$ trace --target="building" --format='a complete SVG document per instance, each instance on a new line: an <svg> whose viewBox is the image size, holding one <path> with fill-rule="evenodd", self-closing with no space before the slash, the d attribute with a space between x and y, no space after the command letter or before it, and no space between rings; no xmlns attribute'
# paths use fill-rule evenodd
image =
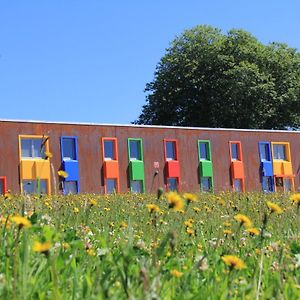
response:
<svg viewBox="0 0 300 300"><path fill-rule="evenodd" d="M0 120L0 192L4 193L8 189L13 193L25 192L29 193L42 192L50 194L61 193L94 193L129 192L155 192L159 186L169 190L190 191L194 192L205 191L289 191L299 188L300 148L300 132L293 131L249 130L155 126L121 125L107 125L83 123L71 123L28 121ZM65 178L58 175L58 170L64 170L69 175Z"/></svg>

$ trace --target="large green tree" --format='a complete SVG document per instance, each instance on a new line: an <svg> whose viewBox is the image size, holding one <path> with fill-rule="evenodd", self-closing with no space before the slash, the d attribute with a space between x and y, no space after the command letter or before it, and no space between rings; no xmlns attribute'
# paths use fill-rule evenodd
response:
<svg viewBox="0 0 300 300"><path fill-rule="evenodd" d="M300 124L300 52L281 43L272 43L265 46L249 33L242 30L231 30L225 35L220 30L209 26L198 26L186 31L173 41L160 61L156 68L154 80L146 85L146 102L138 119L133 123L140 124L148 124L215 127L240 128L269 128L273 129L298 128Z"/></svg>

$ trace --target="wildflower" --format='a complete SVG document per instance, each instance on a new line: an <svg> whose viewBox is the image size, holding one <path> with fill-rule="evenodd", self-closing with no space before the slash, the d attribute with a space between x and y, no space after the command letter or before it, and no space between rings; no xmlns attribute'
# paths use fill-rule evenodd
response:
<svg viewBox="0 0 300 300"><path fill-rule="evenodd" d="M259 235L260 233L260 231L256 228L248 228L247 230L246 228L246 233L247 231L250 235L254 236L255 235Z"/></svg>
<svg viewBox="0 0 300 300"><path fill-rule="evenodd" d="M20 229L24 227L27 228L31 227L31 223L27 218L20 216L17 215L12 217L11 216L10 220L19 226Z"/></svg>
<svg viewBox="0 0 300 300"><path fill-rule="evenodd" d="M240 226L244 225L247 229L248 228L252 226L252 222L251 221L248 217L242 214L236 214L238 215L234 216L234 219L239 222L240 222Z"/></svg>
<svg viewBox="0 0 300 300"><path fill-rule="evenodd" d="M120 225L120 229L123 230L121 229L125 229L129 226L124 222L123 221Z"/></svg>
<svg viewBox="0 0 300 300"><path fill-rule="evenodd" d="M112 229L115 225L114 222L109 222L109 225Z"/></svg>
<svg viewBox="0 0 300 300"><path fill-rule="evenodd" d="M97 204L96 200L92 199L89 201L89 203L91 207L96 205Z"/></svg>
<svg viewBox="0 0 300 300"><path fill-rule="evenodd" d="M246 265L243 260L242 260L236 256L232 255L225 255L221 257L223 258L222 259L225 264L229 266L232 271L232 269L236 269L238 270L246 268Z"/></svg>
<svg viewBox="0 0 300 300"><path fill-rule="evenodd" d="M296 193L296 194L291 195L290 199L292 199L290 200L294 202L292 203L298 203L296 204L300 205L300 193Z"/></svg>
<svg viewBox="0 0 300 300"><path fill-rule="evenodd" d="M41 243L37 241L35 241L33 245L33 248L32 248L34 252L37 252L42 253L46 255L48 254L51 247L51 245L50 241L49 241L42 243Z"/></svg>
<svg viewBox="0 0 300 300"><path fill-rule="evenodd" d="M267 201L267 205L268 207L271 211L271 213L276 212L274 213L280 214L284 211L276 204L270 201Z"/></svg>
<svg viewBox="0 0 300 300"><path fill-rule="evenodd" d="M66 249L70 249L70 245L68 243L64 242L62 243L63 249L68 250Z"/></svg>
<svg viewBox="0 0 300 300"><path fill-rule="evenodd" d="M229 222L225 222L223 223L224 227L230 227L233 225Z"/></svg>
<svg viewBox="0 0 300 300"><path fill-rule="evenodd" d="M146 206L148 209L151 215L151 213L153 213L157 212L158 214L160 211L160 209L157 205L153 204L147 204Z"/></svg>
<svg viewBox="0 0 300 300"><path fill-rule="evenodd" d="M75 208L74 206L73 211L75 214L79 213L79 210L76 206Z"/></svg>
<svg viewBox="0 0 300 300"><path fill-rule="evenodd" d="M4 194L4 198L7 200L11 200L12 199L12 195L8 192Z"/></svg>
<svg viewBox="0 0 300 300"><path fill-rule="evenodd" d="M201 209L197 207L193 207L193 210L197 213L201 211Z"/></svg>
<svg viewBox="0 0 300 300"><path fill-rule="evenodd" d="M57 172L59 176L63 178L67 178L68 177L68 173L67 172L63 170L60 170Z"/></svg>
<svg viewBox="0 0 300 300"><path fill-rule="evenodd" d="M192 202L196 202L197 200L197 196L191 193L185 193L184 192L183 197L186 201L188 205L189 204Z"/></svg>
<svg viewBox="0 0 300 300"><path fill-rule="evenodd" d="M86 250L87 254L90 256L96 256L96 253L94 249L90 248Z"/></svg>
<svg viewBox="0 0 300 300"><path fill-rule="evenodd" d="M175 211L182 211L183 209L184 204L180 196L175 192L169 192L167 195L167 200L169 204L169 208L173 209Z"/></svg>
<svg viewBox="0 0 300 300"><path fill-rule="evenodd" d="M170 274L175 277L180 278L183 274L183 273L175 269L174 269L170 271Z"/></svg>
<svg viewBox="0 0 300 300"><path fill-rule="evenodd" d="M185 221L184 224L185 226L191 228L193 226L194 220L193 219L189 219Z"/></svg>
<svg viewBox="0 0 300 300"><path fill-rule="evenodd" d="M195 234L195 231L191 228L188 227L186 230L186 233L191 236Z"/></svg>
<svg viewBox="0 0 300 300"><path fill-rule="evenodd" d="M228 235L232 234L232 231L227 229L226 229L224 230L223 231L224 235Z"/></svg>
<svg viewBox="0 0 300 300"><path fill-rule="evenodd" d="M53 154L51 152L47 151L45 153L45 159L52 158L53 156Z"/></svg>
<svg viewBox="0 0 300 300"><path fill-rule="evenodd" d="M108 211L110 211L110 208L104 207L103 210L107 212Z"/></svg>

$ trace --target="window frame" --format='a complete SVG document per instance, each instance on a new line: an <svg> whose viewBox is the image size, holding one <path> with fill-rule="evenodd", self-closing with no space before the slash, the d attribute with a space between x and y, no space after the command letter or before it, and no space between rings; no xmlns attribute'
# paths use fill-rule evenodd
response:
<svg viewBox="0 0 300 300"><path fill-rule="evenodd" d="M118 142L116 137L103 137L102 139L101 137L102 151L102 158L103 162L106 161L118 161L118 147L117 142ZM113 145L114 159L111 159L105 158L105 142L107 141L112 141L113 143Z"/></svg>
<svg viewBox="0 0 300 300"><path fill-rule="evenodd" d="M3 183L3 194L2 192L3 196L7 191L7 182L6 184L7 180L6 176L0 176L0 181L4 182Z"/></svg>
<svg viewBox="0 0 300 300"><path fill-rule="evenodd" d="M167 161L176 161L180 160L177 158L179 157L178 152L178 140L176 139L165 139L163 140L164 144L164 160ZM171 142L174 146L174 153L175 159L171 159L167 157L167 143Z"/></svg>
<svg viewBox="0 0 300 300"><path fill-rule="evenodd" d="M211 141L209 140L198 140L198 156L199 162L204 161L208 161L212 162L211 151ZM205 159L201 158L201 144L203 144L207 145L206 150L208 159Z"/></svg>
<svg viewBox="0 0 300 300"><path fill-rule="evenodd" d="M291 162L290 145L290 143L288 142L271 142L272 148L272 156L274 161L286 161ZM274 147L277 146L275 147L282 146L284 147L284 154L285 158L284 159L278 158L276 158L275 151Z"/></svg>
<svg viewBox="0 0 300 300"><path fill-rule="evenodd" d="M18 136L19 142L19 160L46 160L46 157L39 156L23 157L22 154L22 140L24 139L33 141L34 140L42 140L42 144L44 144L43 149L44 147L44 153L47 152L49 152L49 136L41 135L20 135ZM32 145L31 146L32 148Z"/></svg>
<svg viewBox="0 0 300 300"><path fill-rule="evenodd" d="M128 153L128 159L129 163L131 161L142 161L142 162L144 161L143 150L143 139L141 138L129 138L127 139ZM130 143L131 141L135 141L139 143L139 148L138 148L140 152L140 159L131 158Z"/></svg>
<svg viewBox="0 0 300 300"><path fill-rule="evenodd" d="M78 161L78 137L76 136L61 136L60 138L61 154L61 159L63 162L64 158L65 160L74 161ZM64 154L64 148L65 148L63 144L63 140L65 139L72 139L74 140L75 152L74 150L75 154L75 158L77 159L65 159Z"/></svg>
<svg viewBox="0 0 300 300"><path fill-rule="evenodd" d="M231 162L236 161L241 161L242 163L243 159L242 150L241 144L241 141L229 141L229 145L230 157ZM232 155L233 155L232 150L232 145L237 145L237 159L233 158Z"/></svg>

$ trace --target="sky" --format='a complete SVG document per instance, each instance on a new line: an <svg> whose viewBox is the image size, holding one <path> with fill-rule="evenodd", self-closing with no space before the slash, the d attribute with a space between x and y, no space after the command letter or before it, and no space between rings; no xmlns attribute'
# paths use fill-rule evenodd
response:
<svg viewBox="0 0 300 300"><path fill-rule="evenodd" d="M282 42L300 50L300 0L206 0L159 0L122 0L28 0L24 1L0 0L0 119L42 120L49 121L84 122L111 124L128 124L137 119L146 101L145 85L153 80L156 66L173 40L185 30L203 24L219 28L225 33L232 28L243 29L251 33L263 43Z"/></svg>

